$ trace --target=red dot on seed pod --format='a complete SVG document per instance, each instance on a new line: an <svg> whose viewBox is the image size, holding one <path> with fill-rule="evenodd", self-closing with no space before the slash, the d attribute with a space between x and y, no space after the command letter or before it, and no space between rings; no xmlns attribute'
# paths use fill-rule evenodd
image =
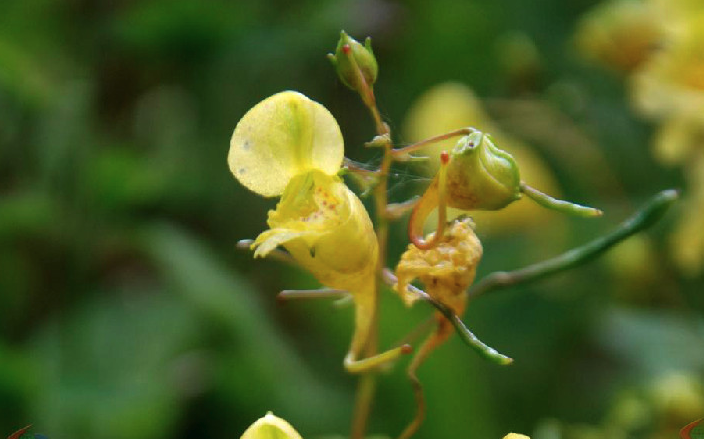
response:
<svg viewBox="0 0 704 439"><path fill-rule="evenodd" d="M450 158L448 153L447 151L443 151L440 156L441 162L444 165L448 163Z"/></svg>

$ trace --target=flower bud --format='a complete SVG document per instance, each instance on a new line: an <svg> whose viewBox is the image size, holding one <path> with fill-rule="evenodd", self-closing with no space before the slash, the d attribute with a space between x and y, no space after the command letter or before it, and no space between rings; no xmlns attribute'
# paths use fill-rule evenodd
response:
<svg viewBox="0 0 704 439"><path fill-rule="evenodd" d="M274 415L270 411L264 416L251 425L243 434L240 439L301 439L301 437L297 431L285 420Z"/></svg>
<svg viewBox="0 0 704 439"><path fill-rule="evenodd" d="M461 138L451 153L451 157L447 170L446 186L448 206L464 210L498 210L519 199L521 194L519 169L517 163L510 154L496 147L491 140L490 136L479 131L475 131L467 136Z"/></svg>
<svg viewBox="0 0 704 439"><path fill-rule="evenodd" d="M363 94L365 89L372 87L376 80L378 72L378 66L371 45L371 38L366 38L364 46L342 31L335 53L328 56L336 70L341 81L348 87Z"/></svg>

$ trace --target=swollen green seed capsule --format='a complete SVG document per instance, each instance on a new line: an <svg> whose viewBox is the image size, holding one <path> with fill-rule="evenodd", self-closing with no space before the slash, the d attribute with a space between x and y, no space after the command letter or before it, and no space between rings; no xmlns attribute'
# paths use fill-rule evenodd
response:
<svg viewBox="0 0 704 439"><path fill-rule="evenodd" d="M496 147L493 143L490 136L479 131L474 132L460 139L451 153L451 158L447 170L447 206L464 210L498 210L517 200L521 197L520 176L518 166L513 157L508 153Z"/></svg>

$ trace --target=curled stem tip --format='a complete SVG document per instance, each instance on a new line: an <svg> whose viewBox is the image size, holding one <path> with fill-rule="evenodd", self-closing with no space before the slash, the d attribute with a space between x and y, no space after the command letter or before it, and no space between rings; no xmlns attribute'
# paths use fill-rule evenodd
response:
<svg viewBox="0 0 704 439"><path fill-rule="evenodd" d="M404 345L396 347L376 355L369 357L360 360L356 359L356 354L352 352L348 353L344 360L344 366L347 372L354 374L366 373L372 371L393 361L404 355L410 354L413 350L411 346L405 343Z"/></svg>
<svg viewBox="0 0 704 439"><path fill-rule="evenodd" d="M529 186L523 182L521 182L520 187L521 192L540 205L546 208L564 213L570 214L583 217L595 217L600 216L604 213L601 210L594 208L577 204L554 198L536 189Z"/></svg>

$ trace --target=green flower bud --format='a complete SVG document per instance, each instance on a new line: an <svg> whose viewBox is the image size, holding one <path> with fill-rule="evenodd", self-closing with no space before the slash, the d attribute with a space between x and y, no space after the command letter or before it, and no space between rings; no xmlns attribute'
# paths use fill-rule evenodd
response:
<svg viewBox="0 0 704 439"><path fill-rule="evenodd" d="M474 132L460 139L452 151L447 170L446 189L448 206L464 210L498 210L517 200L521 197L521 184L518 166L513 157L508 153L496 147L489 136L479 131Z"/></svg>
<svg viewBox="0 0 704 439"><path fill-rule="evenodd" d="M371 39L368 37L363 45L348 35L342 30L341 35L334 55L329 53L328 56L336 70L341 81L351 89L363 94L367 88L371 88L376 80L378 72L378 66L371 45Z"/></svg>

